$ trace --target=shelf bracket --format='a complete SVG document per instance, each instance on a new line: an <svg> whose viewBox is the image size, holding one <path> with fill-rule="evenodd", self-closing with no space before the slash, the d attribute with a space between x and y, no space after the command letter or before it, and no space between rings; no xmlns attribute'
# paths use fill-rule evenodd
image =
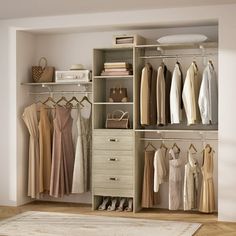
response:
<svg viewBox="0 0 236 236"><path fill-rule="evenodd" d="M53 97L53 93L52 86L46 85L47 84L42 84L42 88L47 88L48 91L50 95L50 97Z"/></svg>

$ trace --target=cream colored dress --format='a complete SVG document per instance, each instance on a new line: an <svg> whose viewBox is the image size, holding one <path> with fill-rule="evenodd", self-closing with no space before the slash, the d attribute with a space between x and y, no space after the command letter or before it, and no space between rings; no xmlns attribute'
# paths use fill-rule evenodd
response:
<svg viewBox="0 0 236 236"><path fill-rule="evenodd" d="M200 169L198 161L195 153L188 152L188 162L185 166L184 186L184 210L189 210L196 209L197 207L198 199L198 195L200 187L199 185L200 183Z"/></svg>
<svg viewBox="0 0 236 236"><path fill-rule="evenodd" d="M181 205L182 195L182 190L183 192L182 185L183 180L182 177L182 169L183 161L181 157L180 158L179 153L175 153L173 149L170 149L169 153L172 159L169 162L169 210L177 210L179 209Z"/></svg>
<svg viewBox="0 0 236 236"><path fill-rule="evenodd" d="M37 112L37 108L36 104L32 104L24 109L24 112L22 117L28 129L30 135L29 144L29 152L28 173L28 196L32 197L33 198L39 198L39 192L40 194L39 187L39 136L38 123Z"/></svg>
<svg viewBox="0 0 236 236"><path fill-rule="evenodd" d="M91 125L91 104L87 103L83 103L84 107L81 109L78 105L78 115L77 126L78 134L76 147L75 160L73 175L72 192L73 193L82 193L86 192L90 190L91 162L91 140L92 136Z"/></svg>
<svg viewBox="0 0 236 236"><path fill-rule="evenodd" d="M201 168L202 173L203 177L202 183L201 190L200 198L199 211L206 213L210 213L214 212L215 208L215 195L214 191L213 174L213 167L214 169L213 162L214 162L213 158L213 150L210 151L209 148L205 148L204 150L203 159L203 164Z"/></svg>

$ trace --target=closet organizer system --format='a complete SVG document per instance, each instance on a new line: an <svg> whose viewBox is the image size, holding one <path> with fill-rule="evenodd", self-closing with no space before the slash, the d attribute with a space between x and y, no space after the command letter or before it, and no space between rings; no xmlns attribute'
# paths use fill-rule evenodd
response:
<svg viewBox="0 0 236 236"><path fill-rule="evenodd" d="M51 83L22 83L22 85L31 87L29 94L33 102L25 107L22 118L28 130L30 138L29 143L28 183L28 196L34 199L47 199L51 196L55 201L67 195L85 193L91 190L91 165L92 117L91 88L92 82L81 82L73 83L63 82L59 83L53 82Z"/></svg>
<svg viewBox="0 0 236 236"><path fill-rule="evenodd" d="M217 210L217 160L217 112L218 105L216 99L216 111L213 118L204 115L204 105L200 107L202 119L197 119L194 114L189 115L188 104L190 97L182 99L183 92L180 84L179 107L183 108L181 119L177 122L175 117L171 121L164 118L164 122L158 122L158 115L162 111L156 109L170 108L170 91L166 93L167 103L163 102L159 105L155 103L154 107L150 107L153 99L147 98L147 94L143 95L141 81L143 68L147 66L157 70L165 70L165 66L172 73L177 66L181 65L184 85L186 76L192 73L189 69L194 67L199 73L198 89L204 80L200 94L210 87L207 69L214 69L217 76L217 60L218 46L217 42L202 43L147 45L140 45L130 48L108 48L94 49L93 74L93 132L92 185L93 209L97 210L106 197L111 197L133 199L133 211L136 212L146 207L164 208L172 210L198 210L209 213ZM106 114L115 110L129 111L130 125L129 129L105 129ZM100 76L105 62L125 62L133 64L133 75L123 76ZM128 88L128 102L116 103L109 102L109 90L117 85ZM151 94L158 86L151 80L146 91ZM194 105L202 104L202 97L195 93L195 100ZM164 73L162 79L158 73L153 75L156 82L164 79ZM154 123L147 121L150 117L154 118ZM146 98L146 106L142 105ZM217 95L217 80L216 82L216 97ZM158 97L165 87L160 90ZM183 99L183 106L180 104ZM173 98L175 103L177 98ZM189 96L189 90L186 91Z"/></svg>

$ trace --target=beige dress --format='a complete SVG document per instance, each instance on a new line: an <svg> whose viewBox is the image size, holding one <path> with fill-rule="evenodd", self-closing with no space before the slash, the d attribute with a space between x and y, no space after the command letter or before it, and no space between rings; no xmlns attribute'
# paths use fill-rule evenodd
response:
<svg viewBox="0 0 236 236"><path fill-rule="evenodd" d="M91 104L86 104L89 106L82 105L86 106L81 109L78 105L78 115L77 126L78 134L76 147L75 160L73 176L72 193L82 193L86 192L90 190L91 162L91 141L92 137L91 116ZM88 114L83 114L83 112L86 108L88 110Z"/></svg>
<svg viewBox="0 0 236 236"><path fill-rule="evenodd" d="M37 112L37 108L36 104L33 104L25 108L24 112L22 117L28 129L30 135L29 144L29 153L28 172L28 196L32 197L33 198L39 198L39 146L39 140L38 123Z"/></svg>
<svg viewBox="0 0 236 236"><path fill-rule="evenodd" d="M144 171L143 181L142 200L142 207L145 208L149 208L159 203L159 197L158 193L154 193L154 168L153 164L155 151L145 151Z"/></svg>
<svg viewBox="0 0 236 236"><path fill-rule="evenodd" d="M188 162L185 166L184 186L184 196L183 201L184 199L184 210L190 210L195 209L197 208L198 198L200 179L200 169L199 164L197 159L196 154L189 152L188 155Z"/></svg>
<svg viewBox="0 0 236 236"><path fill-rule="evenodd" d="M62 197L66 194L70 194L72 187L72 182L74 163L74 149L72 137L72 124L71 109L66 108L64 107L56 106L54 121L53 120L54 126L53 142L52 161L51 177L50 186L50 195L54 197Z"/></svg>
<svg viewBox="0 0 236 236"><path fill-rule="evenodd" d="M199 211L206 213L210 213L214 212L215 208L215 196L214 192L213 173L213 150L209 150L209 148L205 148L203 155L203 164L201 168L203 177L202 183L201 190L200 198Z"/></svg>
<svg viewBox="0 0 236 236"><path fill-rule="evenodd" d="M173 149L169 149L171 150L169 152L172 159L169 162L169 210L177 210L179 209L181 205L182 193L183 189L182 188L182 169L183 161L181 157L180 158L179 153L175 153Z"/></svg>
<svg viewBox="0 0 236 236"><path fill-rule="evenodd" d="M49 193L50 189L50 183L51 169L51 165L52 141L52 126L49 117L49 111L47 108L47 106L42 104L40 108L39 132L39 137L40 157L40 166L39 170L40 184L39 182L40 188L40 192L44 192Z"/></svg>
<svg viewBox="0 0 236 236"><path fill-rule="evenodd" d="M142 70L141 80L140 91L140 124L143 125L150 125L150 91L151 81L152 71L152 67L148 62Z"/></svg>

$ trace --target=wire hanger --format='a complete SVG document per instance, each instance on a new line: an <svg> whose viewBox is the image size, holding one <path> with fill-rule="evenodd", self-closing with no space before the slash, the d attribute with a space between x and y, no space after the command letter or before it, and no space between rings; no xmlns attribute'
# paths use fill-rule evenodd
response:
<svg viewBox="0 0 236 236"><path fill-rule="evenodd" d="M56 103L58 106L60 102L65 101L67 105L68 101L63 95Z"/></svg>
<svg viewBox="0 0 236 236"><path fill-rule="evenodd" d="M172 147L172 149L176 148L178 151L179 154L180 150L180 149L176 143L174 143Z"/></svg>
<svg viewBox="0 0 236 236"><path fill-rule="evenodd" d="M87 101L91 106L92 104L88 98L87 96L84 96L80 102L80 103L84 103L82 102Z"/></svg>
<svg viewBox="0 0 236 236"><path fill-rule="evenodd" d="M55 100L51 97L49 97L41 104L45 104L44 105L48 103L49 101L53 103L54 106L56 104Z"/></svg>
<svg viewBox="0 0 236 236"><path fill-rule="evenodd" d="M145 148L145 152L150 145L155 151L156 149L156 148L152 143L148 142L147 146Z"/></svg>
<svg viewBox="0 0 236 236"><path fill-rule="evenodd" d="M197 150L193 144L191 143L189 147L189 152L192 148L196 153L197 151Z"/></svg>
<svg viewBox="0 0 236 236"><path fill-rule="evenodd" d="M161 148L165 148L167 151L168 149L164 143L163 140L160 146L160 150Z"/></svg>
<svg viewBox="0 0 236 236"><path fill-rule="evenodd" d="M67 103L66 105L72 105L72 106L74 105L70 103L74 101L76 102L76 103L81 105L83 107L85 106L75 97L77 96L73 96Z"/></svg>
<svg viewBox="0 0 236 236"><path fill-rule="evenodd" d="M211 66L213 69L214 71L214 66L212 60L209 60L208 62Z"/></svg>

